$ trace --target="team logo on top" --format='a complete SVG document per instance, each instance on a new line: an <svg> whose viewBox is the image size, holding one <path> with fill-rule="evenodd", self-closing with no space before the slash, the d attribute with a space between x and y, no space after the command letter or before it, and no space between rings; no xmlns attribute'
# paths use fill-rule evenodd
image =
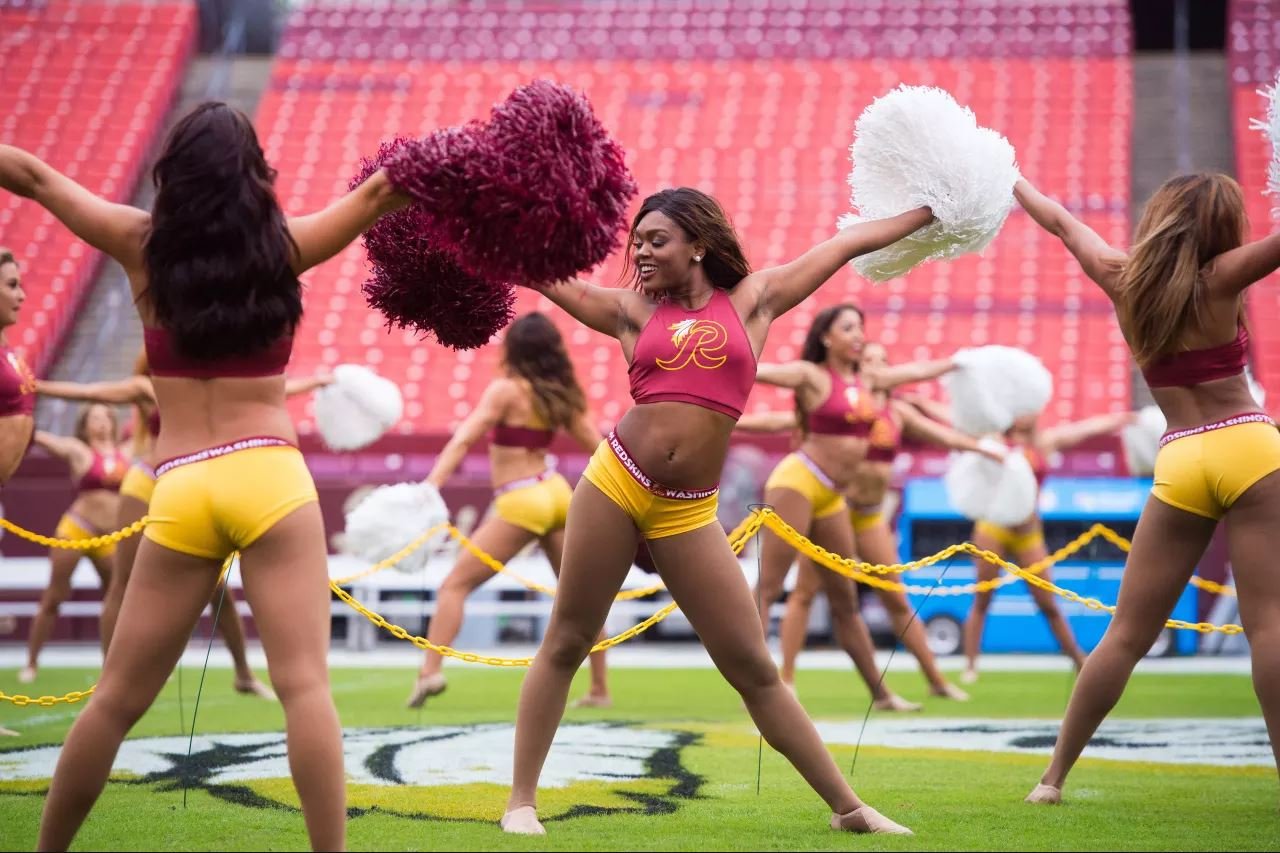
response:
<svg viewBox="0 0 1280 853"><path fill-rule="evenodd" d="M845 389L845 396L849 409L845 416L846 421L852 423L870 420L875 416L875 409L873 401L870 395L862 395L857 387L849 384Z"/></svg>
<svg viewBox="0 0 1280 853"><path fill-rule="evenodd" d="M673 324L668 327L673 333L671 340L676 352L669 358L659 358L654 361L658 367L667 370L680 370L690 365L705 369L717 369L725 363L727 356L723 352L728 340L726 329L719 322L697 319L688 319Z"/></svg>
<svg viewBox="0 0 1280 853"><path fill-rule="evenodd" d="M14 351L7 354L8 361L11 367L20 379L20 393L26 394L35 392L36 388L36 380L34 375L23 360Z"/></svg>
<svg viewBox="0 0 1280 853"><path fill-rule="evenodd" d="M124 468L115 456L105 456L103 459L103 479L105 483L118 485L122 481Z"/></svg>
<svg viewBox="0 0 1280 853"><path fill-rule="evenodd" d="M890 448L896 445L896 437L892 422L887 419L888 418L877 418L873 424L870 435L870 441L872 445L884 448Z"/></svg>

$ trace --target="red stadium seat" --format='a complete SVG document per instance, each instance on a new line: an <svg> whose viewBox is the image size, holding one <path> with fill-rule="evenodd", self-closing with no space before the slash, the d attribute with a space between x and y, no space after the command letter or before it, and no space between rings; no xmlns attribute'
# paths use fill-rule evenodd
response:
<svg viewBox="0 0 1280 853"><path fill-rule="evenodd" d="M179 88L196 33L196 10L192 5L84 0L47 0L24 7L0 6L0 140L26 148L105 197L125 203L131 198L145 153L161 129L165 108ZM38 371L45 371L101 258L36 207L9 199L0 203L0 244L11 246L24 266L29 311L25 311L18 342Z"/></svg>
<svg viewBox="0 0 1280 853"><path fill-rule="evenodd" d="M483 116L514 87L537 77L557 78L586 92L600 117L622 143L643 192L686 182L715 193L733 219L755 267L792 259L833 231L836 217L848 208L848 148L860 109L899 82L942 85L1011 140L1028 174L1108 238L1124 243L1128 232L1132 95L1128 6L1118 0L1018 0L972 7L935 0L805 0L803 5L767 0L554 0L487 8L384 0L328 1L294 9L257 120L269 157L279 170L279 194L292 213L318 208L340 193L361 158L394 133L413 134ZM991 343L1022 346L1038 354L1060 376L1051 421L1122 409L1130 405L1129 362L1105 296L1086 281L1062 247L1017 211L984 256L924 266L908 278L875 288L846 271L773 327L763 358L796 358L813 315L824 306L853 299L867 308L870 334L885 341L894 360L939 356L962 346ZM397 332L385 335L358 301L365 266L357 247L308 274L308 319L291 368L302 373L322 364L380 358L379 369L406 387L408 432L443 432L453 428L493 374L493 352L457 353ZM615 421L628 404L625 365L616 345L553 311L601 422ZM748 409L791 406L788 395L759 387ZM602 283L615 284L621 267L616 257L594 275ZM549 307L537 294L523 293L520 310ZM646 36L658 24L669 37L658 42ZM303 429L310 426L304 403L295 404Z"/></svg>

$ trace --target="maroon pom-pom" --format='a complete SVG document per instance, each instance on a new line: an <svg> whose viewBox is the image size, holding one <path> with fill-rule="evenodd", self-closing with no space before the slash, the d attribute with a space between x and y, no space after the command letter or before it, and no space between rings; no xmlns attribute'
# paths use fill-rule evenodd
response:
<svg viewBox="0 0 1280 853"><path fill-rule="evenodd" d="M480 278L534 284L570 277L602 263L615 248L625 225L626 207L638 189L624 162L623 152L594 115L586 99L566 86L538 80L519 89L493 111L487 125L447 129L405 146L387 160L388 174L394 185L416 198L434 222L432 231L451 246L460 264Z"/></svg>
<svg viewBox="0 0 1280 853"><path fill-rule="evenodd" d="M364 239L372 273L362 288L369 304L387 318L388 324L433 335L441 344L458 350L482 346L514 318L515 293L509 285L473 276L461 268L448 251L440 249L433 230L435 219L416 203L380 218L365 234ZM401 149L420 144L403 138L382 145L374 158L364 160L352 186L363 182Z"/></svg>
<svg viewBox="0 0 1280 853"><path fill-rule="evenodd" d="M474 190L471 183L476 172L484 172L481 162L488 158L482 125L473 122L460 127L441 128L421 139L398 138L390 143L384 143L379 151L379 165L385 166L390 181L397 189L413 197L441 228L441 233L447 238L466 229L465 217L458 218L454 211L467 203Z"/></svg>
<svg viewBox="0 0 1280 853"><path fill-rule="evenodd" d="M473 277L464 271L445 253L433 252L420 258L417 272L428 280L399 278L376 264L362 288L368 304L386 316L389 326L409 328L434 336L440 344L455 349L473 349L487 344L497 332L510 323L514 316L515 295L510 287L495 285Z"/></svg>

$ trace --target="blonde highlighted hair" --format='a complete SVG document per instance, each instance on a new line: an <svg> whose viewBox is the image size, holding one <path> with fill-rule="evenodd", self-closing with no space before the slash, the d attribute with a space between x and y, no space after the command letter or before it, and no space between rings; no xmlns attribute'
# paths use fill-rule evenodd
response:
<svg viewBox="0 0 1280 853"><path fill-rule="evenodd" d="M1187 331L1201 326L1205 296L1202 269L1217 256L1242 245L1247 227L1243 194L1237 182L1227 175L1202 173L1176 177L1164 183L1148 201L1135 233L1135 240L1117 281L1117 314L1138 364L1143 368L1178 350Z"/></svg>

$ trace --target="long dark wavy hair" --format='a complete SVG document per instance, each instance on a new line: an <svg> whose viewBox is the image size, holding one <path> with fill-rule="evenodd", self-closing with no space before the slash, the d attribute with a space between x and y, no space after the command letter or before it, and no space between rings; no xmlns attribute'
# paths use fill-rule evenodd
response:
<svg viewBox="0 0 1280 853"><path fill-rule="evenodd" d="M801 359L817 364L824 364L827 358L828 349L823 339L840 315L848 310L856 314L865 322L865 315L861 308L852 303L842 303L824 308L817 313L806 335L802 348ZM796 399L796 415L801 427L807 430L807 411L803 408L798 393Z"/></svg>
<svg viewBox="0 0 1280 853"><path fill-rule="evenodd" d="M737 234L718 201L709 195L693 188L681 187L659 191L647 197L632 221L629 239L634 239L636 230L642 219L651 212L662 212L682 229L689 240L703 243L707 248L701 264L711 284L718 289L731 290L752 272ZM636 288L640 287L639 271L635 268L631 253L626 252L623 276Z"/></svg>
<svg viewBox="0 0 1280 853"><path fill-rule="evenodd" d="M177 351L190 358L208 360L260 351L295 329L302 314L301 285L290 264L297 251L274 193L275 171L268 166L250 120L242 113L222 103L210 102L196 107L173 127L152 174L157 190L144 256L156 321L172 333Z"/></svg>
<svg viewBox="0 0 1280 853"><path fill-rule="evenodd" d="M529 382L533 390L535 411L548 427L554 429L568 428L586 409L586 396L579 382L559 331L543 313L533 312L520 317L509 326L504 337L504 362L511 373Z"/></svg>

